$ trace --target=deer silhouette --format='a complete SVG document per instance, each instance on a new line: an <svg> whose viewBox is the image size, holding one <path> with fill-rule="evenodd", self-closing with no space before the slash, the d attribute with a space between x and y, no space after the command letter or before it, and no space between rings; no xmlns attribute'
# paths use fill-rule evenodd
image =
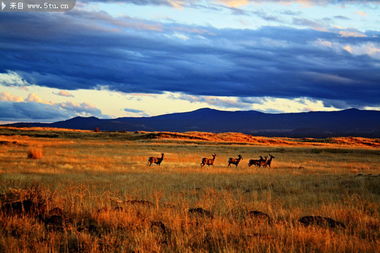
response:
<svg viewBox="0 0 380 253"><path fill-rule="evenodd" d="M228 166L229 168L231 164L232 164L236 165L234 166L237 167L241 159L242 160L243 158L239 153L238 158L229 158L228 162Z"/></svg>
<svg viewBox="0 0 380 253"><path fill-rule="evenodd" d="M163 154L162 152L161 157L149 157L148 160L148 165L151 166L152 164L153 163L154 163L160 166L160 165L164 158L164 152Z"/></svg>
<svg viewBox="0 0 380 253"><path fill-rule="evenodd" d="M270 169L271 167L271 163L273 159L274 158L275 158L273 155L269 154L269 160L268 158L262 166L266 168L268 165Z"/></svg>
<svg viewBox="0 0 380 253"><path fill-rule="evenodd" d="M266 163L267 158L264 159L261 155L260 157L261 158L257 160L253 159L250 159L248 163L248 165L249 167L253 165L258 166L256 167L261 167L262 165Z"/></svg>
<svg viewBox="0 0 380 253"><path fill-rule="evenodd" d="M215 160L216 155L215 153L213 154L212 155L213 158L202 158L202 160L200 166L201 164L201 168L205 165L209 166L212 165L212 167Z"/></svg>

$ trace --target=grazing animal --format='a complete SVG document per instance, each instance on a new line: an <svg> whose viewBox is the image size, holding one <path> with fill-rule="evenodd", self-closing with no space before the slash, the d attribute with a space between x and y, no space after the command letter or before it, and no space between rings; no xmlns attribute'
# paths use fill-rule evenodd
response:
<svg viewBox="0 0 380 253"><path fill-rule="evenodd" d="M213 154L212 155L213 158L202 158L202 160L200 166L201 164L201 168L205 165L209 166L212 165L212 167L215 160L216 155L215 153Z"/></svg>
<svg viewBox="0 0 380 253"><path fill-rule="evenodd" d="M260 155L260 159L256 160L253 159L249 160L248 166L250 167L250 166L254 165L258 167L261 167L263 163L264 164L266 161L266 157L265 159L261 156Z"/></svg>
<svg viewBox="0 0 380 253"><path fill-rule="evenodd" d="M271 163L273 158L276 158L270 154L269 155L270 158L268 159L266 159L265 163L262 164L263 168L264 167L270 166L268 167L271 168Z"/></svg>
<svg viewBox="0 0 380 253"><path fill-rule="evenodd" d="M161 157L149 157L148 160L148 165L151 166L153 162L154 163L158 165L160 165L164 158L164 152L163 154L162 152Z"/></svg>
<svg viewBox="0 0 380 253"><path fill-rule="evenodd" d="M263 160L262 158L260 161L259 167L266 167L267 161L268 161L268 157L266 155Z"/></svg>
<svg viewBox="0 0 380 253"><path fill-rule="evenodd" d="M237 167L241 159L242 160L243 158L239 153L238 158L229 158L228 162L228 166L229 168L231 164L233 164Z"/></svg>

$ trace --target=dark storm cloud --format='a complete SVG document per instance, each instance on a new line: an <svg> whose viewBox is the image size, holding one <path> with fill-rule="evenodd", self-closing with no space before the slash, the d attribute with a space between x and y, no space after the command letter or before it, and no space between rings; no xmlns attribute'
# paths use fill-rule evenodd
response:
<svg viewBox="0 0 380 253"><path fill-rule="evenodd" d="M163 24L134 19L126 17L115 19L104 13L96 13L73 11L65 14L34 13L2 14L0 18L0 48L2 55L0 62L0 72L14 71L21 75L23 79L30 83L67 90L95 88L101 86L106 86L113 90L144 93L179 92L190 95L232 96L245 97L282 97L286 98L305 97L335 101L343 101L348 104L369 105L379 105L380 89L379 59L368 55L354 55L344 50L321 46L317 42L322 40L347 45L364 45L368 43L379 43L379 32L368 32L366 37L342 37L337 31L325 32L308 29L298 29L282 27L266 27L256 30L220 29L172 24Z"/></svg>

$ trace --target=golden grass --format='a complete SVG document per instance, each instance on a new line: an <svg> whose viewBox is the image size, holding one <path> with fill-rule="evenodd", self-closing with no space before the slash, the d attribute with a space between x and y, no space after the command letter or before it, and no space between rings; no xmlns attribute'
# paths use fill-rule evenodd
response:
<svg viewBox="0 0 380 253"><path fill-rule="evenodd" d="M268 145L275 146L283 146L306 147L310 146L317 147L329 147L333 148L336 147L340 148L344 147L353 148L355 147L360 148L380 148L380 139L376 138L350 137L337 137L325 139L309 138L297 138L275 137L268 137L256 136L240 133L233 132L221 133L195 132L175 133L177 132L146 132L140 131L139 134L145 134L149 136L149 138L156 140L169 140L195 142L193 141L201 142L223 144L241 144L260 145L264 146Z"/></svg>
<svg viewBox="0 0 380 253"><path fill-rule="evenodd" d="M95 131L87 130L70 129L62 128L43 127L16 127L0 126L0 129L12 130L16 130L35 131L43 131L47 132L51 131L66 132L73 132L86 133L90 133Z"/></svg>
<svg viewBox="0 0 380 253"><path fill-rule="evenodd" d="M190 144L194 142L198 143L213 144L233 144L237 145L242 144L266 146L268 145L275 146L309 147L352 148L371 148L375 149L380 148L380 138L348 137L337 137L321 139L315 138L298 138L276 137L265 137L233 132L220 133L198 132L195 131L182 133L161 131L159 132L154 132L138 131L136 132L125 132L124 135L135 136L137 140L142 139L154 141L172 141L176 142L180 141L187 142ZM90 136L95 135L102 136L102 135L106 136L108 132L103 132L87 130L82 130L55 128L34 127L30 128L0 127L0 130L8 131L35 132L74 133L79 133L86 134ZM14 139L21 144L25 143L29 137L21 136L15 137L14 135L10 136L0 136L0 140L8 141L9 138ZM117 134L122 135L122 133Z"/></svg>
<svg viewBox="0 0 380 253"><path fill-rule="evenodd" d="M229 190L218 190L207 188L199 190L197 200L189 201L185 191L183 195L171 193L167 196L161 192L153 192L148 196L153 203L156 197L157 205L152 207L142 206L131 206L124 203L123 199L129 199L133 196L109 192L95 194L88 186L62 186L54 192L44 188L44 194L47 198L48 210L57 207L62 209L67 220L62 224L63 233L56 229L47 230L44 224L29 216L8 216L0 215L0 221L3 225L1 241L8 252L20 250L30 252L34 250L44 252L73 251L78 250L82 252L112 252L120 250L145 252L160 251L200 252L219 251L240 252L244 251L259 252L267 251L288 252L377 252L379 245L379 215L375 212L378 205L356 196L344 198L342 203L326 204L309 209L287 208L280 202L272 200L269 196L261 200L246 201L243 193L232 194ZM347 229L332 229L320 227L304 227L296 221L304 214L322 214L346 223ZM263 223L246 215L246 211L258 209L267 212L274 220L272 224ZM213 219L188 215L187 208L200 206L215 213ZM164 228L152 227L152 223L162 222ZM115 209L114 199L118 199L117 204L121 209ZM172 198L168 206L166 198Z"/></svg>
<svg viewBox="0 0 380 253"><path fill-rule="evenodd" d="M53 140L49 138L40 138L25 136L16 135L10 136L4 136L0 135L0 143L2 143L2 145L6 145L29 146L51 146L67 144L74 143L73 141L67 140Z"/></svg>
<svg viewBox="0 0 380 253"><path fill-rule="evenodd" d="M132 142L108 139L35 138L20 136L2 136L8 143L1 145L0 154L0 207L4 210L4 204L30 198L44 200L46 205L46 213L43 221L35 214L12 215L0 210L0 252L378 252L380 245L380 152L375 148L364 149L361 145L338 144L339 146L300 146L267 144L253 145L227 144L208 142L196 143L179 141L163 142L159 139ZM298 222L299 218L307 215L318 215L332 218L345 224L347 229L337 229L315 226L305 227ZM275 156L271 169L247 167L248 160L270 153ZM60 208L64 213L63 225L55 226L46 223L47 212L54 208ZM30 146L34 147L44 145L43 159L29 160L25 155ZM274 220L271 225L247 215L252 209L267 213ZM197 207L209 210L213 215L212 219L190 215L188 209ZM146 166L148 156L159 156L164 151L165 158L161 166ZM208 157L216 152L215 166L200 168L201 157ZM237 168L227 166L227 159L242 154L243 159ZM152 206L141 204L132 205L128 200L143 200L151 202ZM377 141L358 138L351 141L343 137L343 141L360 142Z"/></svg>

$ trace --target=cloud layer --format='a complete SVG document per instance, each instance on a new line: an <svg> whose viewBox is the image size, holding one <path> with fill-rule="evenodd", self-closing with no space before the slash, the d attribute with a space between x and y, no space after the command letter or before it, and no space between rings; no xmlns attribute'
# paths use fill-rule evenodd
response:
<svg viewBox="0 0 380 253"><path fill-rule="evenodd" d="M103 88L130 93L150 93L179 92L191 96L218 96L295 98L304 97L321 100L329 104L349 106L380 106L380 33L376 31L359 32L346 29L332 28L323 31L309 28L299 29L288 27L262 27L256 30L238 29L218 29L210 27L182 25L174 23L162 23L127 17L115 18L103 12L74 11L66 13L19 13L15 14L3 13L0 17L0 48L2 55L0 62L0 82L4 85L24 85L30 83L66 90ZM135 4L163 4L167 5L193 3L198 1L128 1ZM293 22L307 26L315 26L306 20L295 18ZM323 3L330 2L338 3L342 1L303 1L308 2ZM71 96L68 92L60 96Z"/></svg>

